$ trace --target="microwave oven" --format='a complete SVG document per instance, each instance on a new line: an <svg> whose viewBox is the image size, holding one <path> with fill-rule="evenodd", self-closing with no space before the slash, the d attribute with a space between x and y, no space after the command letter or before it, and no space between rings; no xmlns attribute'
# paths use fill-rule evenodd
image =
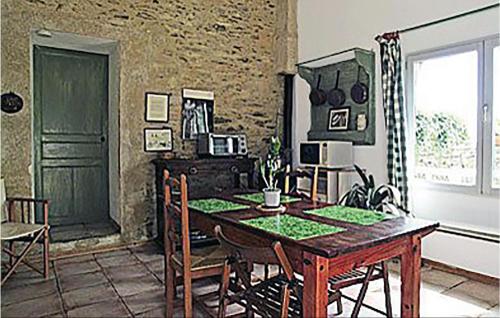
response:
<svg viewBox="0 0 500 318"><path fill-rule="evenodd" d="M309 141L307 142L300 143L299 159L300 165L309 166L317 166L331 168L338 168L351 167L353 164L353 148L351 142L337 141Z"/></svg>
<svg viewBox="0 0 500 318"><path fill-rule="evenodd" d="M243 134L221 134L207 133L198 135L197 150L199 156L242 156L247 155L247 147L246 136Z"/></svg>

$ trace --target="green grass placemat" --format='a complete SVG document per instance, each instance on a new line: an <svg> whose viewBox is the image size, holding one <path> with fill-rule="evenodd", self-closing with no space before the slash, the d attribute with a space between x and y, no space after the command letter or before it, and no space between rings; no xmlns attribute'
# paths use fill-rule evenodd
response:
<svg viewBox="0 0 500 318"><path fill-rule="evenodd" d="M362 209L350 207L342 206L331 206L322 208L319 209L303 211L306 213L309 213L324 217L331 219L352 223L360 225L372 225L379 222L392 217L388 215L381 212Z"/></svg>
<svg viewBox="0 0 500 318"><path fill-rule="evenodd" d="M296 240L301 240L319 236L332 234L344 231L345 229L301 218L288 215L277 215L279 216L260 217L252 219L241 221L243 223L260 229Z"/></svg>
<svg viewBox="0 0 500 318"><path fill-rule="evenodd" d="M259 193L246 194L238 195L233 196L236 198L245 200L259 204L264 203L264 195L262 192ZM287 203L291 203L301 201L301 199L299 198L294 197L286 195L280 195L280 202L283 204Z"/></svg>
<svg viewBox="0 0 500 318"><path fill-rule="evenodd" d="M189 207L206 213L210 213L226 211L231 211L235 210L246 209L250 206L240 204L225 200L214 198L206 199L191 200L187 203Z"/></svg>

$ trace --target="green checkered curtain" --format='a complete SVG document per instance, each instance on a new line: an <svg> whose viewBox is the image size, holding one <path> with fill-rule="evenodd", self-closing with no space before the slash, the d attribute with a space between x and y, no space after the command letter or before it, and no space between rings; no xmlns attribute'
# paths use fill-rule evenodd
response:
<svg viewBox="0 0 500 318"><path fill-rule="evenodd" d="M408 209L408 183L407 168L405 127L405 118L406 114L404 100L403 87L402 63L400 41L398 34L391 34L377 37L380 46L382 79L383 103L387 136L388 140L387 163L389 183L397 188L401 192L403 209Z"/></svg>

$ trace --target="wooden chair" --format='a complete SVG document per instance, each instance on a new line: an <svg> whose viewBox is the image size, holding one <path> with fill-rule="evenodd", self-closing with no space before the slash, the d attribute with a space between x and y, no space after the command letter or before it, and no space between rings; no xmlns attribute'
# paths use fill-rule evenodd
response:
<svg viewBox="0 0 500 318"><path fill-rule="evenodd" d="M357 299L354 299L345 295L341 296L356 303L351 314L351 317L358 317L361 307L364 306L378 313L389 317L393 317L392 310L388 270L386 261L377 264L375 264L362 269L355 269L343 274L330 278L329 281L330 287L333 291L338 292L343 288L344 288L360 284L361 286ZM374 281L382 278L385 300L386 313L372 306L363 303L364 298L368 288L369 282Z"/></svg>
<svg viewBox="0 0 500 318"><path fill-rule="evenodd" d="M238 303L246 307L247 318L255 313L264 317L302 317L302 295L303 285L301 281L296 278L292 267L280 242L275 242L269 247L256 247L244 246L230 240L223 234L220 226L216 226L215 230L216 236L227 255L224 264L224 269L220 289L218 318L225 318L227 303ZM253 263L277 264L284 270L280 274L264 280L255 284L251 283L249 269ZM234 270L236 274L235 280L241 280L242 289L233 293L228 293L230 282L230 273ZM329 302L340 301L340 293L330 291Z"/></svg>
<svg viewBox="0 0 500 318"><path fill-rule="evenodd" d="M318 188L318 184L319 168L315 167L310 171L305 169L299 168L293 171L291 170L291 166L287 165L285 169L283 190L284 194L295 194L310 200L314 202L318 201L318 193L317 195ZM310 190L308 195L304 193L298 191L297 186L297 182L298 178L306 178L310 179ZM292 177L294 180L294 187L291 186Z"/></svg>
<svg viewBox="0 0 500 318"><path fill-rule="evenodd" d="M49 233L48 214L49 202L46 200L39 200L27 198L8 198L2 201L2 220L0 232L0 242L8 244L1 249L9 256L8 268L1 281L2 286L15 271L18 266L22 263L43 275L46 280L49 278ZM36 243L43 243L43 272L26 260L25 259ZM22 242L27 243L18 255L15 251L15 242ZM44 212L42 222L37 223L35 219L35 213L40 210ZM3 207L5 201L7 205L7 216ZM3 195L6 192L3 189L3 182L2 180L1 190Z"/></svg>
<svg viewBox="0 0 500 318"><path fill-rule="evenodd" d="M188 190L186 176L181 174L180 180L170 176L168 170L164 170L164 196L165 200L164 215L165 280L166 300L166 313L168 318L173 316L177 274L181 275L184 288L184 294L183 305L185 317L192 317L192 280L221 275L223 274L225 255L218 245L191 249L190 242L188 199ZM208 315L213 315L204 304L204 300L213 296L218 297L218 292L209 294L193 299L201 305L201 309ZM175 200L175 189L180 187L180 200ZM181 246L181 250L175 250L179 242ZM180 228L176 225L180 223Z"/></svg>
<svg viewBox="0 0 500 318"><path fill-rule="evenodd" d="M314 202L318 202L318 196L317 192L318 188L318 184L319 168L315 167L312 169L305 169L299 168L293 171L292 170L289 164L285 167L283 182L283 194L299 196L304 199ZM308 194L302 192L297 189L298 182L298 178L308 178L310 181L310 189ZM264 264L264 279L268 279L270 274L271 270L268 264ZM281 274L281 267L278 272ZM339 303L341 307L341 303L339 302Z"/></svg>

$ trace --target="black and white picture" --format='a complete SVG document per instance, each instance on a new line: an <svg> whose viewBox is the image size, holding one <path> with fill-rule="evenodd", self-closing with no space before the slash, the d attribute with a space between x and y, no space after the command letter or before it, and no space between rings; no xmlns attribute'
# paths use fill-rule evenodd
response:
<svg viewBox="0 0 500 318"><path fill-rule="evenodd" d="M169 119L169 112L170 94L161 93L145 92L145 120L148 122L162 122L167 123Z"/></svg>
<svg viewBox="0 0 500 318"><path fill-rule="evenodd" d="M172 151L173 147L172 142L172 130L169 128L145 128L144 131L144 150L148 152L153 152Z"/></svg>
<svg viewBox="0 0 500 318"><path fill-rule="evenodd" d="M182 112L182 139L196 139L199 134L208 133L213 131L214 93L209 91L203 91L188 89L183 89Z"/></svg>
<svg viewBox="0 0 500 318"><path fill-rule="evenodd" d="M340 109L331 109L329 113L328 130L346 130L348 129L349 119L349 108L344 108Z"/></svg>

